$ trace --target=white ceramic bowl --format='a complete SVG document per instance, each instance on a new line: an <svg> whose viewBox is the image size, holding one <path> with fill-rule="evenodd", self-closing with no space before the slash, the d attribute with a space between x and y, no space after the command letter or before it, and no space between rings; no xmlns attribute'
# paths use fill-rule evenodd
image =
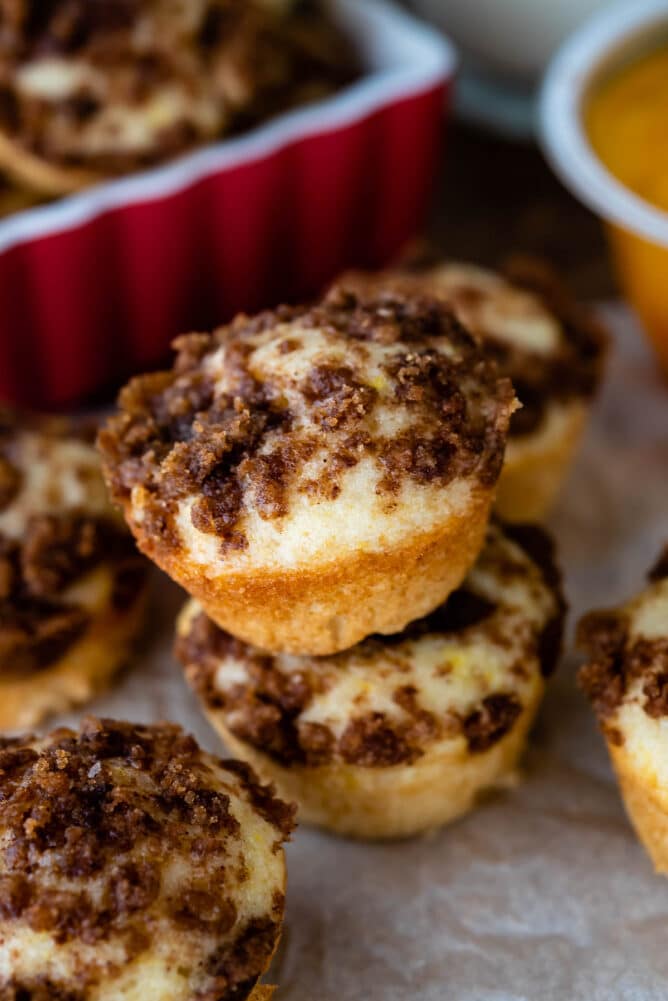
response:
<svg viewBox="0 0 668 1001"><path fill-rule="evenodd" d="M561 48L550 65L542 86L539 104L539 130L546 157L566 186L603 218L622 291L634 307L654 347L663 370L668 373L668 213L641 198L615 178L598 157L588 139L583 122L584 103L592 89L609 74L660 45L668 46L668 0L627 0L601 12L585 23Z"/></svg>
<svg viewBox="0 0 668 1001"><path fill-rule="evenodd" d="M652 206L619 182L599 160L588 139L583 124L583 103L592 85L615 66L651 47L662 31L668 44L668 0L623 0L595 15L570 37L556 54L544 78L539 101L539 133L546 157L563 182L584 202L605 219L652 242L668 248L668 213Z"/></svg>
<svg viewBox="0 0 668 1001"><path fill-rule="evenodd" d="M500 76L529 83L538 80L554 50L567 35L593 11L608 4L610 0L413 0L413 5L420 14L439 26L486 70Z"/></svg>

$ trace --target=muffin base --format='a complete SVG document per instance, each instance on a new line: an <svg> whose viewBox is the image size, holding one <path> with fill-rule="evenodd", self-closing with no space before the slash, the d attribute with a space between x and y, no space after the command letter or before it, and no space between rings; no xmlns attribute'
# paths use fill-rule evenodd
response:
<svg viewBox="0 0 668 1001"><path fill-rule="evenodd" d="M513 786L518 779L517 764L526 744L528 732L537 712L544 688L543 680L538 677L532 695L509 732L485 752L472 753L461 739L430 748L415 764L376 768L336 763L313 767L295 765L287 768L231 733L216 712L206 711L208 719L234 754L251 765L263 780L274 783L279 796L298 803L298 822L323 828L340 835L363 840L385 840L406 838L438 828L469 812L487 791Z"/></svg>
<svg viewBox="0 0 668 1001"><path fill-rule="evenodd" d="M615 746L608 742L609 753L618 779L626 811L639 839L650 857L657 873L668 875L668 807L657 794L657 790L644 783L629 765L624 748Z"/></svg>
<svg viewBox="0 0 668 1001"><path fill-rule="evenodd" d="M106 179L104 175L82 168L58 166L27 150L0 130L0 169L6 171L15 181L29 189L45 196L62 196L76 192Z"/></svg>
<svg viewBox="0 0 668 1001"><path fill-rule="evenodd" d="M436 529L411 538L408 543L378 551L350 553L337 560L285 570L249 569L212 578L182 553L174 553L144 534L126 511L140 549L188 591L217 625L248 643L264 650L307 655L329 655L346 649L372 633L394 634L440 605L461 582L476 559L482 545L494 491L481 488L473 494L465 509L452 515Z"/></svg>
<svg viewBox="0 0 668 1001"><path fill-rule="evenodd" d="M144 620L147 600L147 586L129 608L121 612L110 610L95 617L80 639L55 663L24 678L0 680L0 731L19 731L32 728L47 717L85 703L108 686L115 675L126 664Z"/></svg>
<svg viewBox="0 0 668 1001"><path fill-rule="evenodd" d="M588 417L589 408L586 402L579 400L549 410L546 425L535 433L519 438L509 437L504 464L498 484L495 509L503 519L510 522L528 522L541 521L553 506L578 446Z"/></svg>

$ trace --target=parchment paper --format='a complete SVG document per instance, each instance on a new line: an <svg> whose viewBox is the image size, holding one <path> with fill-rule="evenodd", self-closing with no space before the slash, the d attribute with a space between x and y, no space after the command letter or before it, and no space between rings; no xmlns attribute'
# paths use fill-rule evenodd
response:
<svg viewBox="0 0 668 1001"><path fill-rule="evenodd" d="M300 829L289 849L288 912L284 939L270 979L281 984L280 1001L525 1001L668 999L668 880L655 876L626 819L593 716L573 682L577 658L569 651L549 689L518 789L496 796L469 817L431 837L391 845L363 845ZM617 602L637 590L668 534L668 393L632 319L620 306L604 309L617 338L607 380L581 454L551 524L559 544L571 609L567 651L575 618L586 609ZM207 748L222 748L200 715L170 655L173 616L183 597L175 587L161 580L154 603L152 631L141 658L112 693L91 706L93 712L139 720L173 718L195 733Z"/></svg>

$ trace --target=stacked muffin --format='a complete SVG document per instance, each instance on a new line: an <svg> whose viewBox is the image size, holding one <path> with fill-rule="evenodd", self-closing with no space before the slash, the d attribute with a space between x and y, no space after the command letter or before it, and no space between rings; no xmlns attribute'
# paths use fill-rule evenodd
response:
<svg viewBox="0 0 668 1001"><path fill-rule="evenodd" d="M301 819L358 837L401 837L445 823L469 809L482 791L511 779L560 645L563 602L549 540L539 528L506 527L490 518L512 416L519 407L510 379L501 374L491 345L462 326L446 295L384 276L345 278L314 306L285 307L250 318L243 316L212 334L181 337L173 370L135 379L121 394L119 411L99 438L106 478L141 548L193 596L178 622L178 654L207 714L236 753L299 805ZM544 302L518 291L502 320L524 335L535 313L559 341L566 327Z"/></svg>

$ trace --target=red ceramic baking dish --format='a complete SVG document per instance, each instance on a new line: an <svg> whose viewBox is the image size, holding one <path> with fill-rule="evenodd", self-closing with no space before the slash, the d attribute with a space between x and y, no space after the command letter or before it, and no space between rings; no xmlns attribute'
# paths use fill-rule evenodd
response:
<svg viewBox="0 0 668 1001"><path fill-rule="evenodd" d="M381 265L417 231L424 213L438 155L444 103L454 73L454 51L446 41L385 0L335 0L334 12L360 46L367 71L360 80L327 100L284 115L244 135L200 150L168 165L104 184L45 207L27 210L0 223L0 399L41 409L77 404L113 388L130 373L157 366L168 355L171 338L183 331L208 328L238 312L310 296L343 267Z"/></svg>

